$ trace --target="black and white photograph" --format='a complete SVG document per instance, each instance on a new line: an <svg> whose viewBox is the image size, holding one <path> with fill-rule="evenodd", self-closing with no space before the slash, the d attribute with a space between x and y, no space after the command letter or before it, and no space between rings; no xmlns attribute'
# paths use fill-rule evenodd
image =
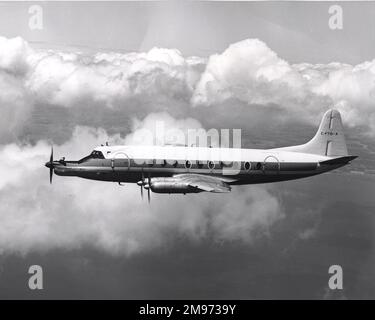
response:
<svg viewBox="0 0 375 320"><path fill-rule="evenodd" d="M276 1L44 1L0 1L0 300L138 300L149 301L135 311L140 316L162 315L166 318L187 315L236 316L236 300L375 300L375 2ZM179 309L168 307L168 300L199 300L203 302ZM165 308L153 306L152 300L166 300ZM205 300L219 301L212 308L205 304Z"/></svg>

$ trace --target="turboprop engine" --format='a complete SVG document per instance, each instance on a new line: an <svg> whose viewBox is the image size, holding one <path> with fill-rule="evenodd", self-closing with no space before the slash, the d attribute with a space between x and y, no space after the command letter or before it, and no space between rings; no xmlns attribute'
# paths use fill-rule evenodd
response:
<svg viewBox="0 0 375 320"><path fill-rule="evenodd" d="M153 192L158 193L184 193L182 194L191 193L197 193L202 191L198 189L190 186L186 183L177 179L170 177L166 177L164 178L154 178L150 179L150 183L146 183L144 186L146 190L147 189L150 188Z"/></svg>

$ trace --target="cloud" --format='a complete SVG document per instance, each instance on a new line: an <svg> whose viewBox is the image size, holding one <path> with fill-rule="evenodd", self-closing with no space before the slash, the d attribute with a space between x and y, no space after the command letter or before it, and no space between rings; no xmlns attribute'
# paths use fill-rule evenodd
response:
<svg viewBox="0 0 375 320"><path fill-rule="evenodd" d="M223 53L213 55L210 57L205 70L200 79L193 97L193 103L210 105L215 103L219 103L231 98L236 98L251 104L260 104L279 103L283 101L285 97L291 95L290 89L301 90L299 75L287 62L281 59L261 41L257 39L250 39L230 45Z"/></svg>
<svg viewBox="0 0 375 320"><path fill-rule="evenodd" d="M1 47L0 56L0 69L7 72L20 75L25 74L28 68L28 58L32 53L31 49L26 41L19 37L8 39L4 37L0 37L0 49Z"/></svg>
<svg viewBox="0 0 375 320"><path fill-rule="evenodd" d="M110 110L114 108L127 112L130 104L139 110L144 110L143 116L158 107L168 110L184 103L188 104L196 82L204 67L205 58L191 57L186 58L176 49L153 48L148 52L132 53L100 52L94 54L78 52L67 52L48 50L34 50L27 42L20 38L8 39L0 36L0 108L2 115L0 122L0 142L9 142L20 134L29 119L31 113L36 106L43 106L49 108L61 107L70 109L87 108L93 110L97 108Z"/></svg>
<svg viewBox="0 0 375 320"><path fill-rule="evenodd" d="M0 108L2 115L0 122L0 142L9 142L19 137L22 130L30 118L31 112L35 106L42 106L46 108L63 107L75 115L75 109L94 110L116 110L125 114L132 112L142 117L150 113L162 110L175 115L187 114L192 107L215 106L226 105L229 113L231 106L247 106L250 112L257 108L262 108L265 113L280 111L279 114L299 120L308 121L315 125L322 112L329 107L336 107L343 113L344 121L354 127L360 127L369 135L375 135L374 97L375 93L375 60L364 62L354 66L337 62L326 64L311 64L307 63L293 64L281 58L261 40L249 39L232 44L223 52L211 55L208 59L204 57L185 57L176 49L154 48L147 52L99 52L95 53L33 49L27 42L20 38L8 39L0 36Z"/></svg>
<svg viewBox="0 0 375 320"><path fill-rule="evenodd" d="M230 45L223 53L213 55L209 58L207 65L196 87L192 100L192 104L210 106L228 101L244 103L250 106L255 104L267 107L277 107L285 112L294 114L299 118L306 118L312 120L316 115L333 106L342 111L345 119L352 126L364 126L370 129L370 134L375 135L375 117L374 108L375 86L375 60L359 64L355 66L342 63L318 64L314 65L309 63L291 64L282 59L263 42L257 39L249 39Z"/></svg>
<svg viewBox="0 0 375 320"><path fill-rule="evenodd" d="M16 132L21 129L30 114L32 103L32 96L25 86L25 76L28 66L27 58L31 51L27 43L20 38L8 39L0 37L0 109L1 113L0 124L0 141L11 141L16 139Z"/></svg>
<svg viewBox="0 0 375 320"><path fill-rule="evenodd" d="M83 103L97 103L110 108L116 105L123 105L129 98L141 98L150 97L163 100L188 99L192 92L194 83L199 76L200 66L204 60L197 58L184 58L178 50L172 49L153 48L148 53L99 53L95 54L69 53L49 51L36 52L31 55L29 67L31 72L26 80L27 88L36 95L37 101L67 107L76 107Z"/></svg>
<svg viewBox="0 0 375 320"><path fill-rule="evenodd" d="M0 253L19 253L24 254L35 251L40 252L61 248L68 250L90 247L116 255L130 255L155 249L166 248L179 239L191 241L236 241L251 244L259 237L267 234L274 223L284 217L277 198L269 187L253 186L244 188L236 187L230 195L200 194L186 195L164 195L152 194L151 205L141 200L139 187L133 184L122 187L115 183L90 181L73 177L54 177L54 184L49 184L48 171L43 165L48 159L50 148L46 142L40 141L35 146L11 144L3 145L0 149L0 200L1 204L0 225ZM78 158L83 156L101 142L120 143L131 140L133 135L122 137L118 135L110 136L104 130L77 126L71 139L63 144L55 148L55 156L67 155ZM174 119L165 114L156 114L135 122L134 130L150 127L153 120L165 119L170 128L186 128L185 123L199 125L197 121Z"/></svg>
<svg viewBox="0 0 375 320"><path fill-rule="evenodd" d="M195 119L191 118L176 119L167 113L163 112L161 113L152 113L148 115L142 120L135 118L133 120L133 132L128 135L127 136L124 142L125 145L162 145L173 144L186 145L188 141L188 134L189 130L199 129L203 129L201 123Z"/></svg>

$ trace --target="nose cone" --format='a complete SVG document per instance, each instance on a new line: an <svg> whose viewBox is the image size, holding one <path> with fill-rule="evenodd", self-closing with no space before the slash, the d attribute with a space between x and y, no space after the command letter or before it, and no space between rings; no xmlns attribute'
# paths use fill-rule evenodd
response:
<svg viewBox="0 0 375 320"><path fill-rule="evenodd" d="M47 168L52 168L53 166L51 162L46 162L45 165Z"/></svg>

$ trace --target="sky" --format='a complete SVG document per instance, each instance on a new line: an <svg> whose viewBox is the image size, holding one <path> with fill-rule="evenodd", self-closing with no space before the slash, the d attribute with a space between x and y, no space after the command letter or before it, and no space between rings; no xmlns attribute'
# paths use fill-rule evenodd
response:
<svg viewBox="0 0 375 320"><path fill-rule="evenodd" d="M60 46L65 49L70 46L88 50L105 49L119 51L146 51L155 46L179 49L183 55L196 55L203 56L222 51L230 44L248 38L259 38L270 46L282 57L293 63L309 62L314 63L326 63L336 61L355 64L373 58L373 20L374 8L371 2L359 5L354 2L345 2L340 4L344 11L344 29L337 31L328 29L328 7L334 3L326 2L311 3L301 2L258 3L228 2L215 3L207 2L133 2L129 3L117 2L92 2L86 3L56 2L52 1L43 3L44 19L44 30L30 30L28 26L28 10L30 3L1 2L0 25L3 35L8 37L21 36L30 42L34 42L47 47Z"/></svg>
<svg viewBox="0 0 375 320"><path fill-rule="evenodd" d="M0 298L105 298L145 299L200 298L264 299L275 298L341 299L375 298L374 206L374 143L375 127L374 102L375 88L374 3L344 3L344 29L332 31L328 26L328 3L238 3L212 2L40 3L43 9L43 30L29 30L29 3L0 2L0 172ZM137 133L144 128L154 130L156 121L163 121L167 127L186 131L190 128L241 128L243 147L268 148L302 143L313 137L323 113L330 107L338 108L342 115L350 154L360 155L351 165L331 173L307 179L272 184L235 187L229 195L202 194L182 196L152 195L151 206L142 200L137 186L54 177L53 185L49 184L46 163L53 143L56 158L80 159L101 143L132 144ZM33 264L42 265L45 289L37 292L27 289L28 267ZM328 267L335 263L344 268L344 290L335 292L328 289Z"/></svg>

